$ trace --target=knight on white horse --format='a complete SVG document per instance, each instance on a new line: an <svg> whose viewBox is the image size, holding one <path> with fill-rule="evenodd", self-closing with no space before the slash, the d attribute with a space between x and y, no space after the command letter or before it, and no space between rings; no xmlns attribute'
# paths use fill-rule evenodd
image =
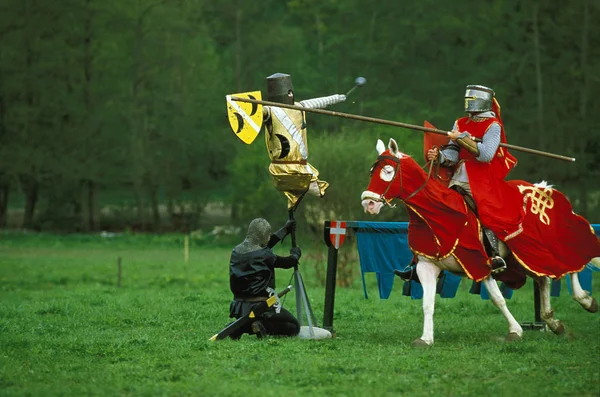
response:
<svg viewBox="0 0 600 397"><path fill-rule="evenodd" d="M427 175L411 156L401 153L395 140L390 139L387 149L380 139L377 143L377 160L371 171L371 179L367 190L362 193L362 204L366 213L377 214L385 203L389 204L394 199L400 199L406 207L409 215L408 243L417 259L416 271L423 287L424 328L422 336L413 343L423 345L432 345L434 341L433 320L437 277L443 269L484 283L492 301L500 310L509 324L508 339L521 339L523 330L509 311L492 273L488 256L482 242L482 225L472 210L468 208L460 194ZM524 181L508 181L508 187L520 195L520 202L506 202L503 211L510 211L509 205L520 205L524 210L525 215L516 233L505 236L498 246L499 253L507 263L507 269L495 276L497 280L504 281L510 288L518 288L524 284L527 275L535 279L540 288L541 316L551 330L558 334L564 332L564 324L555 318L550 302L550 280L571 274L573 297L583 308L591 312L598 311L597 302L580 286L577 274L591 261L600 265L600 242L587 220L573 212L568 199L560 192L546 185L533 185Z"/></svg>

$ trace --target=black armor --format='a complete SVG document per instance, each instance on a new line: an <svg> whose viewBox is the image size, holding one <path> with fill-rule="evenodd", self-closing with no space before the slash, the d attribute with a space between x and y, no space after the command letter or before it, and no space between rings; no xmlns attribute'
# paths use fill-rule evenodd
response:
<svg viewBox="0 0 600 397"><path fill-rule="evenodd" d="M271 235L271 226L265 219L257 218L250 223L247 235L244 241L233 249L230 260L230 288L234 298L230 305L230 317L239 318L246 315L272 295L276 294L275 287L275 268L289 269L297 265L302 251L297 247L292 247L290 256L279 256L272 252L272 248L295 228L295 221L289 221L281 228ZM287 335L292 336L298 334L300 326L297 320L278 303L257 318L255 322L231 335L232 339L237 339L244 333L256 334L260 337L266 335Z"/></svg>
<svg viewBox="0 0 600 397"><path fill-rule="evenodd" d="M500 255L499 250L499 240L492 230L483 227L485 239L483 240L488 242L484 245L489 256L490 256L492 271L493 274L499 273L507 268L506 262L504 260Z"/></svg>

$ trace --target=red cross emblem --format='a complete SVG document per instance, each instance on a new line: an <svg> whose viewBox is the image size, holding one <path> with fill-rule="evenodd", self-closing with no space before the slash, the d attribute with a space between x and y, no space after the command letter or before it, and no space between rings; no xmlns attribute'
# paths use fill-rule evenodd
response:
<svg viewBox="0 0 600 397"><path fill-rule="evenodd" d="M331 242L336 249L340 248L344 241L346 233L346 222L340 221L331 221L330 226L330 232L329 237Z"/></svg>

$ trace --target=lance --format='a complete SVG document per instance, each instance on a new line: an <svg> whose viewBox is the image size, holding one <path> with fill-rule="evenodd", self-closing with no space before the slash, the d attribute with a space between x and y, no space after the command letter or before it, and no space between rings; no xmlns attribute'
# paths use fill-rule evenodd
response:
<svg viewBox="0 0 600 397"><path fill-rule="evenodd" d="M433 133L448 136L450 132L433 128L426 127L388 120L364 116L345 113L322 109L315 109L299 106L281 103L231 96L230 100L267 106L285 108L314 113L374 123L387 125ZM574 162L575 158L538 150L500 142L500 146L505 148L542 156L561 160L565 161ZM481 142L481 138L473 138L477 142Z"/></svg>

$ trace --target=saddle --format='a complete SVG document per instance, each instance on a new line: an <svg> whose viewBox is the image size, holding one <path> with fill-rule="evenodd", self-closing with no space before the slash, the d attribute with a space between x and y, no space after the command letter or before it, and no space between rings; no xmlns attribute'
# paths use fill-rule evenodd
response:
<svg viewBox="0 0 600 397"><path fill-rule="evenodd" d="M468 193L465 189L458 185L454 185L449 188L456 191L462 195L463 199L470 210L479 218L478 215L477 207L473 197Z"/></svg>

